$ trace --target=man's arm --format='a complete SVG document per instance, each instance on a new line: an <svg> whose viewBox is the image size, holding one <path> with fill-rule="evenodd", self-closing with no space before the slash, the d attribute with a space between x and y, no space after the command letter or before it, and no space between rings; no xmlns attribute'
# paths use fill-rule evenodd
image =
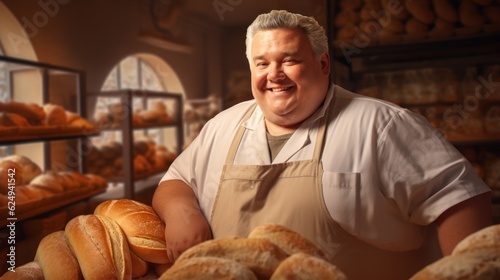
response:
<svg viewBox="0 0 500 280"><path fill-rule="evenodd" d="M210 226L202 213L197 199L192 189L185 183L179 180L170 180L160 183L153 196L152 205L155 211L166 225L165 232L167 253L170 261L174 262L182 252L197 244L212 238Z"/></svg>
<svg viewBox="0 0 500 280"><path fill-rule="evenodd" d="M444 255L449 255L457 244L463 239L469 235L485 227L492 225L491 193L489 192L471 198L456 205L444 212L436 221L441 249Z"/></svg>

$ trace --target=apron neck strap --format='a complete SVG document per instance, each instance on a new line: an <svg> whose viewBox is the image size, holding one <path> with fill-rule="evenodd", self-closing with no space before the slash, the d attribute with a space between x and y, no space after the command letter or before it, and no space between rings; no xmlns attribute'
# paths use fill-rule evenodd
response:
<svg viewBox="0 0 500 280"><path fill-rule="evenodd" d="M234 161L235 156L243 135L245 131L245 128L241 123L233 139L229 149L225 164L228 165L232 164ZM242 120L242 123L248 120L254 111L257 106L256 102L248 111L244 116Z"/></svg>

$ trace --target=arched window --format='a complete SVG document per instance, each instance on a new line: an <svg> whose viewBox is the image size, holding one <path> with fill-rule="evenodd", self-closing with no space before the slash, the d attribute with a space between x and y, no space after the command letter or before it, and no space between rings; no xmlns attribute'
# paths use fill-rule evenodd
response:
<svg viewBox="0 0 500 280"><path fill-rule="evenodd" d="M126 57L121 61L111 70L103 84L101 91L109 91L131 89L135 89L162 92L174 92L183 93L183 89L176 74L171 67L159 58L148 54L139 54ZM134 139L141 139L146 138L154 141L167 147L173 151L177 151L177 143L175 143L175 135L176 131L171 131L163 129L150 129L146 130L134 130ZM121 141L121 133L116 131L103 131L100 136L93 139L93 144L100 145L110 141ZM95 109L95 115L109 110L110 106L120 101L116 98L104 97L99 97L96 102ZM132 111L135 112L142 110L148 107L142 100L137 98L132 100ZM175 104L171 101L160 100L166 103L167 110L172 116L174 113L174 108ZM157 100L149 99L148 102L153 102Z"/></svg>

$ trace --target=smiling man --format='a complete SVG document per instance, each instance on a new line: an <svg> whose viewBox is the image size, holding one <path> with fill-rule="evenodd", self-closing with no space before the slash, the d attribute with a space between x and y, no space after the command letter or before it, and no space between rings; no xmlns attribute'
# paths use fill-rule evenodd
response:
<svg viewBox="0 0 500 280"><path fill-rule="evenodd" d="M257 226L269 223L284 225L298 232L322 248L332 263L336 265L351 279L407 279L422 267L451 252L456 244L466 236L491 224L490 190L478 177L469 163L420 116L388 102L358 95L332 84L329 79L330 67L327 39L323 28L312 18L283 11L274 11L257 17L247 30L246 52L251 71L253 99L227 109L209 121L195 140L175 161L162 179L153 198L153 207L166 224L165 233L169 258L173 261L185 250L207 239L246 235Z"/></svg>

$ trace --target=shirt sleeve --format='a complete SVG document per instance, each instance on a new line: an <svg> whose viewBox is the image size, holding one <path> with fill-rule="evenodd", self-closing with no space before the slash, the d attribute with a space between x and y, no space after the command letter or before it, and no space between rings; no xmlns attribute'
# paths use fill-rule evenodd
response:
<svg viewBox="0 0 500 280"><path fill-rule="evenodd" d="M399 210L411 223L426 225L431 223L441 214L449 208L465 200L490 190L483 181L479 178L470 164L440 133L429 124L425 118L407 110L400 110L390 121L384 130L378 142L378 154L377 165L379 166L382 192Z"/></svg>

